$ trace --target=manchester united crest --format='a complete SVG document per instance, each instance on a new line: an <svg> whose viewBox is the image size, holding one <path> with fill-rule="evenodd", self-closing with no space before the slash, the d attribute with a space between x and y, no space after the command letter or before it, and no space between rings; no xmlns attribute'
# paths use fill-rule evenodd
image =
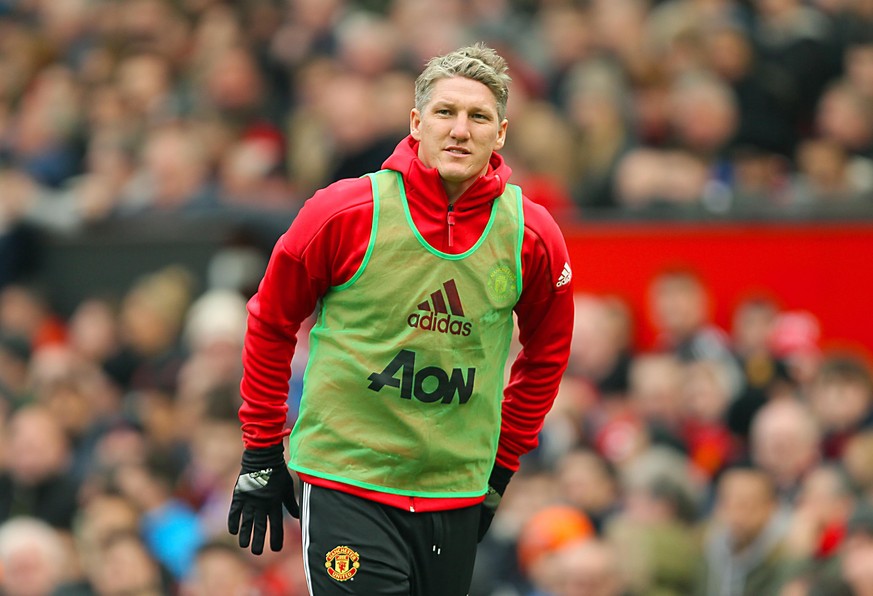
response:
<svg viewBox="0 0 873 596"><path fill-rule="evenodd" d="M326 558L325 566L330 577L338 581L345 581L354 577L360 567L359 554L347 546L338 546L327 553Z"/></svg>
<svg viewBox="0 0 873 596"><path fill-rule="evenodd" d="M487 289L489 295L496 305L501 306L506 305L516 298L516 277L514 272L505 264L499 263L492 267L488 274L487 283Z"/></svg>

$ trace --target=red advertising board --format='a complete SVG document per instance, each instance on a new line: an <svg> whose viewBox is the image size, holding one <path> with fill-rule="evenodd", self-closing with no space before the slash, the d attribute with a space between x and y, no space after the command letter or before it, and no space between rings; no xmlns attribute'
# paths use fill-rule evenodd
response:
<svg viewBox="0 0 873 596"><path fill-rule="evenodd" d="M859 348L869 355L873 350L873 316L869 310L873 295L873 223L755 223L733 224L686 223L610 223L569 224L564 226L574 271L574 283L577 291L620 296L628 303L635 318L638 348L652 347L654 331L648 316L646 304L647 289L654 276L663 269L679 267L693 270L701 277L711 292L714 320L728 330L733 310L743 298L756 294L771 296L785 310L805 310L815 315L821 325L821 345L825 348Z"/></svg>

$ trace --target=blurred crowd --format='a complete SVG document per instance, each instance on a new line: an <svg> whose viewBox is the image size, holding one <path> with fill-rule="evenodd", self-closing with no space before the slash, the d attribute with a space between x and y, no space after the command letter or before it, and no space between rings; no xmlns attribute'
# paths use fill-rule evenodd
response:
<svg viewBox="0 0 873 596"><path fill-rule="evenodd" d="M524 458L478 554L472 596L792 596L873 594L873 373L864 354L823 349L814 313L783 309L768 296L750 296L735 307L731 324L723 329L710 319L714 298L693 270L663 269L649 282L647 316L658 333L657 344L641 348L634 339L638 328L622 298L579 293L571 361L554 406L545 421L538 447ZM248 289L215 281L200 289L186 268L172 265L140 276L120 297L95 295L81 301L69 317L58 316L36 285L10 284L0 290L0 595L13 596L232 595L272 596L306 594L298 523L287 516L285 550L257 557L236 545L226 529L226 516L242 450L237 415ZM305 328L293 364L288 425L294 424L308 345Z"/></svg>
<svg viewBox="0 0 873 596"><path fill-rule="evenodd" d="M259 0L0 0L0 184L5 188L0 205L4 221L23 219L54 228L75 229L94 221L151 211L294 210L316 189L336 179L375 170L407 131L414 79L427 58L476 39L492 44L508 58L514 80L509 105L510 133L505 151L518 183L562 218L609 208L636 214L672 208L717 213L755 209L788 213L815 208L862 208L873 203L873 0Z"/></svg>
<svg viewBox="0 0 873 596"><path fill-rule="evenodd" d="M649 282L646 317L659 333L654 345L640 348L634 340L638 324L621 298L579 294L570 364L553 409L546 418L538 448L523 460L480 550L473 594L529 596L859 596L873 594L873 375L869 353L822 346L817 318L806 310L784 310L770 296L750 295L734 307L730 323L723 329L711 319L714 298L693 270L672 268L662 270Z"/></svg>
<svg viewBox="0 0 873 596"><path fill-rule="evenodd" d="M873 206L873 0L360 0L0 0L0 594L6 596L305 595L298 525L288 518L285 551L255 558L229 540L225 519L242 449L237 416L245 302L263 262L232 263L202 284L181 265L145 272L118 296L95 292L60 314L42 286L29 280L37 244L31 230L86 234L89 226L152 214L263 213L288 219L314 190L337 179L375 170L407 131L414 79L427 57L481 39L508 56L513 77L506 158L528 194L565 221L606 208L633 215L688 210L721 214L753 209L785 213ZM620 297L579 295L571 364L536 450L525 458L479 551L472 596L873 596L873 385L869 359L822 349L815 313L784 310L767 295L744 300L725 329L713 324L710 293L693 271L675 269L651 279L648 316L659 334L657 346L638 346L638 325ZM293 424L307 346L302 333L289 393L289 424Z"/></svg>

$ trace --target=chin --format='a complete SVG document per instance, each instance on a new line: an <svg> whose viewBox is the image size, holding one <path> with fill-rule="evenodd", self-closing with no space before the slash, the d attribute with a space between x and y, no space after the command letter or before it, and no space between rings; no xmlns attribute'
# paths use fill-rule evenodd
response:
<svg viewBox="0 0 873 596"><path fill-rule="evenodd" d="M447 182L458 183L462 183L474 176L469 169L466 168L462 169L451 167L439 169L440 176Z"/></svg>

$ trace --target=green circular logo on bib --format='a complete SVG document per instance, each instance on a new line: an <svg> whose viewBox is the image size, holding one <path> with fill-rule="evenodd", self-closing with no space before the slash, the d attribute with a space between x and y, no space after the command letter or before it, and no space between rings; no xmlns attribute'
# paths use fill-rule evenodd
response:
<svg viewBox="0 0 873 596"><path fill-rule="evenodd" d="M516 295L516 276L508 266L503 264L499 264L494 266L488 274L487 287L489 295L498 305L503 305L515 299Z"/></svg>

